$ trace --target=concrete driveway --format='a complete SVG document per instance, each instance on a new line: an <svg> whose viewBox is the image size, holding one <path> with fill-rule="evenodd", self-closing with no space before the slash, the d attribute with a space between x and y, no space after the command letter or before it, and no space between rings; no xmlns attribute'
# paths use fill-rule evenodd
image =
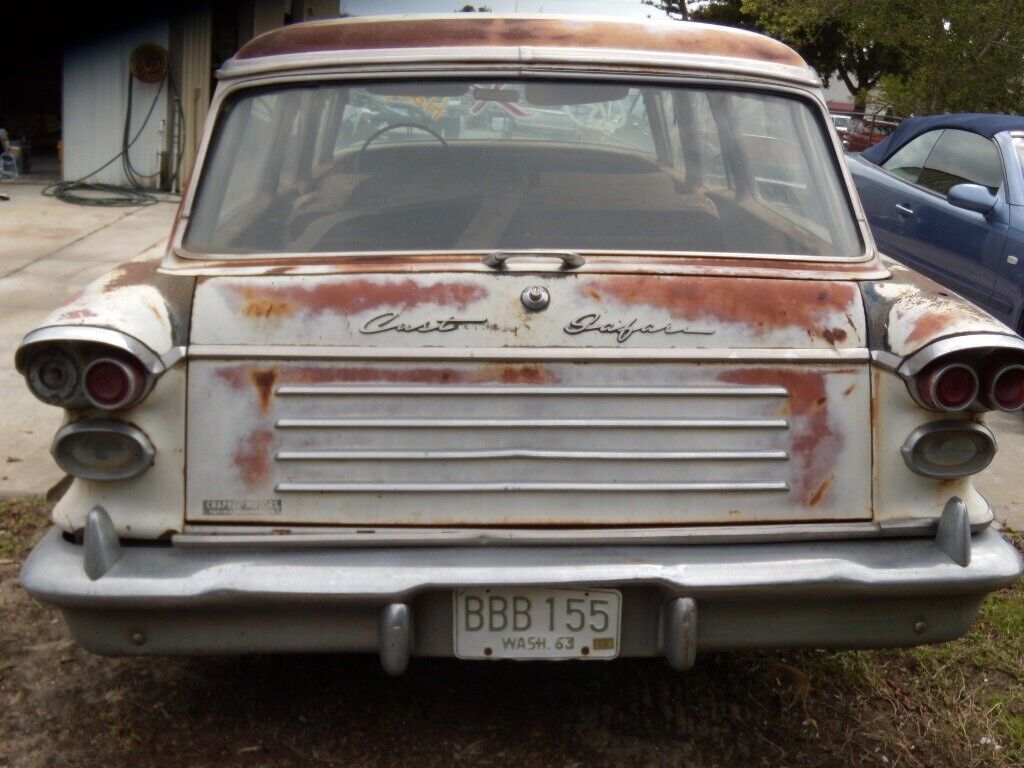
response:
<svg viewBox="0 0 1024 768"><path fill-rule="evenodd" d="M60 421L60 412L33 399L12 364L14 351L21 337L70 294L122 261L158 254L164 246L176 208L171 202L140 208L97 208L72 205L40 195L41 187L21 184L0 186L12 199L0 203L0 340L0 396L5 407L0 414L0 495L41 494L62 478L48 453L48 444ZM993 413L988 420L999 441L1000 450L991 467L980 477L979 486L1005 520L1016 529L1024 529L1024 503L1021 499L1019 480L1024 456L1024 415Z"/></svg>
<svg viewBox="0 0 1024 768"><path fill-rule="evenodd" d="M138 208L106 208L75 206L41 195L42 186L23 184L1 184L0 190L11 198L0 202L0 396L4 407L0 414L0 495L42 494L63 477L48 453L49 442L61 421L59 411L36 400L28 391L22 378L13 368L13 352L23 336L72 293L123 261L159 253L165 245L177 206L173 202Z"/></svg>

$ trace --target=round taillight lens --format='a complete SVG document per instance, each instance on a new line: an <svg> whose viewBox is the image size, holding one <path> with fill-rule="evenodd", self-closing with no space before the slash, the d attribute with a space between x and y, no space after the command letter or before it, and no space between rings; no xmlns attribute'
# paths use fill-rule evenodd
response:
<svg viewBox="0 0 1024 768"><path fill-rule="evenodd" d="M992 405L1003 411L1015 411L1024 407L1024 366L1018 365L1010 365L1001 369L993 376L988 393Z"/></svg>
<svg viewBox="0 0 1024 768"><path fill-rule="evenodd" d="M919 392L924 401L931 406L946 411L957 411L964 410L972 404L978 395L979 387L978 376L971 367L960 363L954 363L940 367L928 372L919 379Z"/></svg>
<svg viewBox="0 0 1024 768"><path fill-rule="evenodd" d="M26 371L28 384L34 395L45 403L62 406L67 404L75 397L80 376L77 364L69 355L58 349L49 349L40 353L31 360Z"/></svg>
<svg viewBox="0 0 1024 768"><path fill-rule="evenodd" d="M142 373L133 365L111 358L100 358L89 364L84 373L84 390L87 398L95 407L107 410L112 410L126 407L135 401L141 393L143 381Z"/></svg>

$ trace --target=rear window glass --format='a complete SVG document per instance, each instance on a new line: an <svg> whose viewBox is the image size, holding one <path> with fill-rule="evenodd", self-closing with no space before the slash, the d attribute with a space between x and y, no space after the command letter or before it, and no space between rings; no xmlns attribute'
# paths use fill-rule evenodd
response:
<svg viewBox="0 0 1024 768"><path fill-rule="evenodd" d="M219 117L185 236L185 247L194 253L263 254L472 251L565 249L585 252L728 253L855 257L863 250L821 121L802 100L754 92L575 81L415 81L401 83L323 84L244 90L227 100Z"/></svg>

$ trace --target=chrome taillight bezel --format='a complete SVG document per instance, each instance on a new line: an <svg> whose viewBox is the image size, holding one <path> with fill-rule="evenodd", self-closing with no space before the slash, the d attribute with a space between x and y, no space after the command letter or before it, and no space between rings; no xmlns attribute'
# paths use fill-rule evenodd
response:
<svg viewBox="0 0 1024 768"><path fill-rule="evenodd" d="M25 337L15 355L15 367L25 376L28 389L42 402L74 411L94 409L109 412L129 408L144 399L152 389L157 378L166 368L162 359L134 338L113 330L87 327L51 327L37 330ZM86 373L92 365L101 361L112 362L125 370L132 383L130 390L124 398L115 403L104 403L90 396L85 387ZM51 359L60 359L74 368L74 386L58 393L51 393L43 386L42 364Z"/></svg>
<svg viewBox="0 0 1024 768"><path fill-rule="evenodd" d="M964 411L972 407L977 401L980 390L980 379L977 372L969 365L962 362L953 361L938 363L922 371L917 378L918 392L922 400L933 410L952 413ZM954 371L967 371L973 383L972 395L959 405L946 405L939 400L938 389L942 379Z"/></svg>
<svg viewBox="0 0 1024 768"><path fill-rule="evenodd" d="M1024 339L1016 335L992 333L973 333L945 338L932 343L906 358L892 368L904 379L910 395L920 407L939 413L982 412L992 410L1005 410L993 402L992 388L994 381L992 372L1018 366L1024 367ZM973 401L964 407L952 408L942 406L935 401L933 384L939 380L937 374L953 366L963 366L971 370L978 385ZM922 379L927 379L926 385L922 384Z"/></svg>
<svg viewBox="0 0 1024 768"><path fill-rule="evenodd" d="M995 392L998 381L1003 375L1010 371L1016 370L1024 372L1024 364L1012 363L1001 367L989 376L987 384L984 392L988 405L997 410L1005 412L1015 412L1024 408L1024 397L1015 407L1008 407L1003 405L996 396Z"/></svg>
<svg viewBox="0 0 1024 768"><path fill-rule="evenodd" d="M80 478L97 481L111 481L131 479L140 475L147 471L154 461L156 451L151 441L141 430L134 426L123 422L97 419L86 419L66 425L57 432L51 445L51 454L56 462L67 474ZM106 434L117 439L128 441L134 445L135 450L132 461L115 470L99 470L75 463L70 455L69 442L80 439L101 437Z"/></svg>
<svg viewBox="0 0 1024 768"><path fill-rule="evenodd" d="M81 390L86 400L95 408L106 411L115 411L129 407L140 399L146 387L146 376L138 365L112 356L96 357L88 363L82 372ZM125 378L127 382L125 394L118 400L110 402L104 402L98 399L90 389L89 382L90 373L100 365L114 365Z"/></svg>
<svg viewBox="0 0 1024 768"><path fill-rule="evenodd" d="M902 446L901 452L907 467L917 474L930 478L949 480L968 476L983 471L992 461L998 448L994 435L983 425L973 421L961 419L952 419L926 423L914 430ZM923 454L928 441L938 439L947 434L955 434L967 438L980 447L971 461L965 463L955 470L929 462Z"/></svg>

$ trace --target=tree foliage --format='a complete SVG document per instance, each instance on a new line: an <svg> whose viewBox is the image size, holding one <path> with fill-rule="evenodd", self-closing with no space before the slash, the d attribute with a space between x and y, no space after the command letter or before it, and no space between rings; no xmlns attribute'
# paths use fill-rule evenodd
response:
<svg viewBox="0 0 1024 768"><path fill-rule="evenodd" d="M904 53L902 47L879 39L874 33L867 9L876 5L858 0L742 0L742 10L755 17L762 29L792 45L822 77L826 86L834 72L845 85L860 109L865 106L869 92L878 85L884 76L901 72L904 66Z"/></svg>
<svg viewBox="0 0 1024 768"><path fill-rule="evenodd" d="M687 6L687 0L641 0L642 4L650 6L665 13L670 18L680 20L687 20L690 16Z"/></svg>
<svg viewBox="0 0 1024 768"><path fill-rule="evenodd" d="M1020 113L1024 108L1024 3L1019 0L798 0L741 0L743 11L756 17L761 27L795 47L821 75L836 71L862 107L869 90L880 85L880 100L898 114L919 114L952 111L994 111Z"/></svg>
<svg viewBox="0 0 1024 768"><path fill-rule="evenodd" d="M708 0L690 10L690 19L697 21L732 26L760 32L764 31L759 24L756 15L742 10L743 0Z"/></svg>

